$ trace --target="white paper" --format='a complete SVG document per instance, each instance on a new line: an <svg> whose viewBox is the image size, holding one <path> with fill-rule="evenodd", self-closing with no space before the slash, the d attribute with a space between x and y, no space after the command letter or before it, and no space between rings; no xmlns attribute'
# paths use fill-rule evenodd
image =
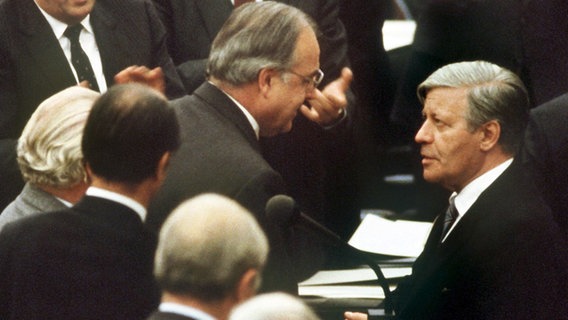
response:
<svg viewBox="0 0 568 320"><path fill-rule="evenodd" d="M422 251L428 235L433 223L404 220L391 220L372 214L367 214L352 236L349 241L350 245L358 249L369 252L386 255L408 257L417 257Z"/></svg>
<svg viewBox="0 0 568 320"><path fill-rule="evenodd" d="M325 285L332 284L339 284L360 282L367 281L373 281L377 279L377 277L373 270L369 268L358 268L356 269L332 270L324 270L318 272L308 279L298 284L301 286ZM411 267L390 267L381 269L385 278L390 279L399 278L411 274L412 270Z"/></svg>

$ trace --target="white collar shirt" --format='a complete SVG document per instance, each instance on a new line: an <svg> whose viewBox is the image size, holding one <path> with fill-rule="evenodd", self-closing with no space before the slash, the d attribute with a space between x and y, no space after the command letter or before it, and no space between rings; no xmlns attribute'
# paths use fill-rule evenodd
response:
<svg viewBox="0 0 568 320"><path fill-rule="evenodd" d="M80 23L83 27L80 34L79 39L82 48L88 57L97 81L100 93L104 93L107 89L107 85L103 71L102 62L92 26L90 23L90 14ZM74 67L71 61L71 47L70 40L63 34L68 26L67 24L56 19L46 12L36 3L37 6L47 21L54 33L65 55L77 82L78 82L78 77Z"/></svg>
<svg viewBox="0 0 568 320"><path fill-rule="evenodd" d="M91 186L86 190L86 195L94 197L98 197L116 202L128 207L137 213L144 222L147 212L146 208L141 204L133 199L115 192Z"/></svg>
<svg viewBox="0 0 568 320"><path fill-rule="evenodd" d="M447 233L442 241L444 241L478 198L484 190L488 188L511 164L514 158L510 158L497 166L478 177L465 186L459 193L453 192L449 199L454 198L454 202L457 210L458 210L458 217Z"/></svg>

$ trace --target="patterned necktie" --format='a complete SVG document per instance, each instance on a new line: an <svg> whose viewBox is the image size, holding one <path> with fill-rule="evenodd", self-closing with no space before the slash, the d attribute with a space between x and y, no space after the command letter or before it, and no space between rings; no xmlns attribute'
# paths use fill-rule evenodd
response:
<svg viewBox="0 0 568 320"><path fill-rule="evenodd" d="M442 232L441 240L443 240L446 235L451 227L455 222L459 215L457 208L455 206L455 200L454 202L455 197L450 198L450 205L447 210L444 217L443 231Z"/></svg>
<svg viewBox="0 0 568 320"><path fill-rule="evenodd" d="M250 2L256 1L254 0L234 0L234 7L236 8L243 4Z"/></svg>
<svg viewBox="0 0 568 320"><path fill-rule="evenodd" d="M72 26L68 26L64 34L70 41L71 45L71 60L77 74L80 83L81 82L87 80L92 90L99 91L98 83L97 82L91 65L88 57L82 48L79 42L79 36L82 29L83 28L81 24L79 24Z"/></svg>

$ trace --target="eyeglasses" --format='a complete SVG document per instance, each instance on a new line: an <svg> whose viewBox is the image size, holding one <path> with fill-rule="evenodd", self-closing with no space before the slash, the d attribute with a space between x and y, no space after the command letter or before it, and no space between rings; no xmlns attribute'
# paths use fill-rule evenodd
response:
<svg viewBox="0 0 568 320"><path fill-rule="evenodd" d="M308 86L309 90L313 90L313 89L317 88L322 81L324 77L324 73L321 69L317 69L312 76L305 76L297 73L291 70L286 70L286 72L293 74L302 78L304 84Z"/></svg>

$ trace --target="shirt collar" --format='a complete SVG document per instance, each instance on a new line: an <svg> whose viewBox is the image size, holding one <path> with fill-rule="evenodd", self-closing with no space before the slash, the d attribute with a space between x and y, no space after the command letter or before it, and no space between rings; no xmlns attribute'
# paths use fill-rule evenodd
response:
<svg viewBox="0 0 568 320"><path fill-rule="evenodd" d="M455 204L460 216L466 213L475 202L482 192L492 184L511 164L514 158L510 158L497 166L478 177L471 182L458 193L454 192L451 197L455 197Z"/></svg>
<svg viewBox="0 0 568 320"><path fill-rule="evenodd" d="M214 317L200 310L193 307L188 306L176 303L168 302L162 302L159 307L160 312L165 312L178 314L195 319L200 320L216 320Z"/></svg>
<svg viewBox="0 0 568 320"><path fill-rule="evenodd" d="M258 141L259 138L259 131L260 129L258 123L246 108L240 103L230 95L217 86L213 83L209 82L210 83L216 87L234 102L244 114L245 116L248 120L254 131Z"/></svg>
<svg viewBox="0 0 568 320"><path fill-rule="evenodd" d="M63 35L65 31L68 26L67 24L55 18L49 14L38 5L36 1L34 2L42 14L46 19L48 23L54 32L57 39L60 39ZM94 33L92 27L90 23L90 13L81 21L81 25L90 33Z"/></svg>
<svg viewBox="0 0 568 320"><path fill-rule="evenodd" d="M89 196L102 198L116 202L128 207L133 210L141 217L142 221L144 221L146 216L147 211L145 207L141 204L133 199L112 191L91 186L87 190L85 194Z"/></svg>

